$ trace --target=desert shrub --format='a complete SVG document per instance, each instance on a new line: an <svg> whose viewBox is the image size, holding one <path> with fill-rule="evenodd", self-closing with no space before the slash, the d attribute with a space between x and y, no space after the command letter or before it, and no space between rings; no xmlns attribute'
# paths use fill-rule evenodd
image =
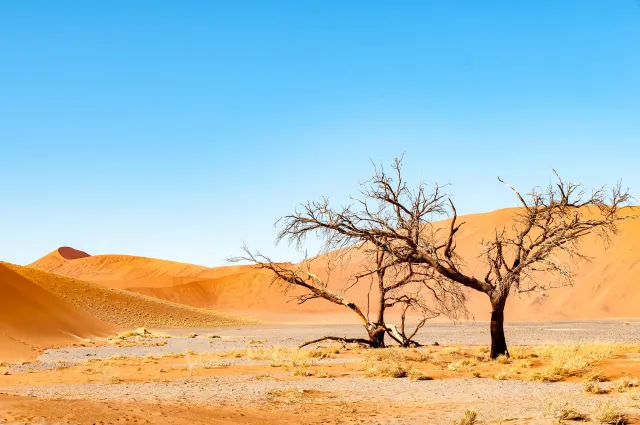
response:
<svg viewBox="0 0 640 425"><path fill-rule="evenodd" d="M530 360L523 359L518 362L518 366L521 368L523 368L527 369L532 368L533 364Z"/></svg>
<svg viewBox="0 0 640 425"><path fill-rule="evenodd" d="M529 378L531 381L548 383L553 382L558 382L563 380L563 376L558 375L554 373L554 371L549 368L539 371L535 371L530 374Z"/></svg>
<svg viewBox="0 0 640 425"><path fill-rule="evenodd" d="M319 378L328 378L329 376L329 372L324 369L320 369L313 375Z"/></svg>
<svg viewBox="0 0 640 425"><path fill-rule="evenodd" d="M404 361L409 361L422 362L430 360L430 356L427 354L415 349L394 348L390 348L371 350L365 356L367 361L381 361L385 360Z"/></svg>
<svg viewBox="0 0 640 425"><path fill-rule="evenodd" d="M510 357L517 360L524 359L537 358L538 355L532 348L524 346L514 346L510 348Z"/></svg>
<svg viewBox="0 0 640 425"><path fill-rule="evenodd" d="M582 421L587 419L586 415L577 411L577 409L568 402L561 403L557 403L553 401L549 401L545 410L546 415L550 417L559 423L562 421L572 420L570 421Z"/></svg>
<svg viewBox="0 0 640 425"><path fill-rule="evenodd" d="M610 401L606 401L599 404L596 408L594 412L594 417L598 423L602 424L619 425L625 425L629 423L628 417L625 413L621 411L620 407Z"/></svg>
<svg viewBox="0 0 640 425"><path fill-rule="evenodd" d="M313 373L308 367L304 366L295 366L291 368L291 374L294 376L300 376L307 377L315 375Z"/></svg>
<svg viewBox="0 0 640 425"><path fill-rule="evenodd" d="M621 377L613 382L614 386L619 390L623 390L634 387L638 386L638 380L634 378L625 377Z"/></svg>
<svg viewBox="0 0 640 425"><path fill-rule="evenodd" d="M511 359L505 355L499 355L495 360L497 363L502 364L509 364L511 363Z"/></svg>
<svg viewBox="0 0 640 425"><path fill-rule="evenodd" d="M607 393L607 390L602 388L597 381L587 381L583 383L583 388L585 392L593 394L602 394Z"/></svg>
<svg viewBox="0 0 640 425"><path fill-rule="evenodd" d="M447 368L451 371L456 372L466 370L476 365L474 362L468 359L463 359L448 364Z"/></svg>
<svg viewBox="0 0 640 425"><path fill-rule="evenodd" d="M499 380L505 380L509 379L510 375L510 373L506 371L500 371L494 375L494 379Z"/></svg>
<svg viewBox="0 0 640 425"><path fill-rule="evenodd" d="M430 376L416 369L412 369L408 371L408 376L411 380L416 381L432 380L434 379Z"/></svg>
<svg viewBox="0 0 640 425"><path fill-rule="evenodd" d="M475 425L476 423L478 414L477 411L473 410L466 409L461 418L453 421L453 425Z"/></svg>
<svg viewBox="0 0 640 425"><path fill-rule="evenodd" d="M444 354L453 355L462 355L465 353L464 352L461 347L457 346L449 346L451 347L446 347L442 350Z"/></svg>
<svg viewBox="0 0 640 425"><path fill-rule="evenodd" d="M409 369L406 364L399 362L395 360L384 360L377 362L371 362L367 364L365 372L367 376L372 377L387 377L398 378L407 377Z"/></svg>
<svg viewBox="0 0 640 425"><path fill-rule="evenodd" d="M605 382L607 381L607 379L602 372L595 370L588 372L584 375L584 379L588 381Z"/></svg>

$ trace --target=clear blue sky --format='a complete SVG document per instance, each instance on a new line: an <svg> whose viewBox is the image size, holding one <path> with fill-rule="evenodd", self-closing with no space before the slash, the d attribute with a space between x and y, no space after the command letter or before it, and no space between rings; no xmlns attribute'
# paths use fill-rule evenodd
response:
<svg viewBox="0 0 640 425"><path fill-rule="evenodd" d="M387 162L405 152L407 178L449 183L460 213L483 212L516 204L510 192L496 180L497 174L523 189L549 182L552 165L568 178L594 185L622 181L640 193L640 0L425 1L67 1L0 1L0 260L25 264L63 244L93 253L133 254L211 265L224 264L224 258L238 253L242 241L284 260L289 251L273 248L274 221L303 201L325 195L341 201L371 174L371 160Z"/></svg>

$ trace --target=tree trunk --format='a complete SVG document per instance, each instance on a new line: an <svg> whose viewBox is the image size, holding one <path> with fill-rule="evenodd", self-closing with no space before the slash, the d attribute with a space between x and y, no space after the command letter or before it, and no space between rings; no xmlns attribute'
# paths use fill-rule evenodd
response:
<svg viewBox="0 0 640 425"><path fill-rule="evenodd" d="M386 330L384 326L382 326L375 324L368 329L369 338L371 341L371 346L374 348L385 348L385 334Z"/></svg>
<svg viewBox="0 0 640 425"><path fill-rule="evenodd" d="M494 359L501 355L509 357L504 330L504 310L506 302L506 296L505 299L492 300L492 307L490 331L491 333L491 345L490 358Z"/></svg>

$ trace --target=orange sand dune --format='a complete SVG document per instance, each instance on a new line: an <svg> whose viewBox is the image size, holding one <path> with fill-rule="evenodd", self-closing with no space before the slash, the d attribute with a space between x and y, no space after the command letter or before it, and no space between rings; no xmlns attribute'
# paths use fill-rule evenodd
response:
<svg viewBox="0 0 640 425"><path fill-rule="evenodd" d="M13 360L31 358L40 348L56 344L69 342L75 339L107 334L113 330L113 326L94 317L51 293L3 264L0 265L0 360Z"/></svg>
<svg viewBox="0 0 640 425"><path fill-rule="evenodd" d="M270 285L270 279L264 273L245 266L209 268L138 257L105 255L67 260L54 252L33 263L32 267L50 270L68 276L97 281L109 286L123 288L162 299L193 306L214 308L220 311L251 312L254 317L265 317L280 314L302 315L313 313L319 316L345 311L322 300L313 300L301 306L287 300L280 285ZM584 253L592 257L593 262L574 265L577 275L575 286L553 290L546 298L537 295L513 295L507 306L508 320L560 320L625 317L640 317L640 285L636 282L640 264L640 220L622 222L620 234L613 238L611 247L607 252L601 243L592 237L584 241ZM485 266L478 258L482 238L490 238L496 228L511 228L510 220L516 209L504 209L488 213L469 215L459 218L465 222L458 234L457 252L466 260L466 270L481 278ZM486 295L470 292L469 309L477 320L488 320L490 308ZM340 285L348 275L362 266L362 259L355 255L341 273L333 273L331 285ZM352 289L347 295L356 302L364 303L368 286ZM550 282L551 276L541 275L539 279ZM447 226L447 221L436 223L435 227ZM317 270L323 270L321 258Z"/></svg>
<svg viewBox="0 0 640 425"><path fill-rule="evenodd" d="M95 317L123 328L148 327L179 327L212 326L241 323L241 319L209 310L199 309L184 305L172 303L123 290L105 287L98 284L61 276L26 267L5 263L6 266L52 294Z"/></svg>
<svg viewBox="0 0 640 425"><path fill-rule="evenodd" d="M203 266L129 255L90 255L66 246L52 252L27 266L32 268L69 277L97 282L104 281L112 282L117 281L143 281L146 286L170 286L192 280L218 277L233 273L244 268L244 266L232 266L211 268Z"/></svg>
<svg viewBox="0 0 640 425"><path fill-rule="evenodd" d="M95 282L103 282L109 286L124 288L136 285L147 287L168 287L199 280L219 277L235 273L246 268L246 266L230 266L213 268L158 259L126 255L99 255L93 256L69 247L61 247L27 266L35 269L68 277Z"/></svg>

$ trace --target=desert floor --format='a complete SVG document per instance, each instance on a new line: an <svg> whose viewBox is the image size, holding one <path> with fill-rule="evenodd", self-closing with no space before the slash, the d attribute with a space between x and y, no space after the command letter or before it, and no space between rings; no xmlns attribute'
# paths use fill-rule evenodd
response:
<svg viewBox="0 0 640 425"><path fill-rule="evenodd" d="M199 329L159 329L125 333L106 339L82 340L72 346L45 350L36 361L0 364L0 423L69 424L151 423L174 424L365 424L449 424L461 418L467 409L477 411L477 423L532 424L553 424L558 416L572 412L582 414L586 423L598 423L607 409L634 424L640 424L640 392L636 379L640 378L640 320L621 320L507 324L511 359L488 360L488 324L430 324L421 331L418 339L423 348L371 350L353 345L345 346L329 341L297 350L299 343L326 335L362 336L362 328L352 325L269 325Z"/></svg>

